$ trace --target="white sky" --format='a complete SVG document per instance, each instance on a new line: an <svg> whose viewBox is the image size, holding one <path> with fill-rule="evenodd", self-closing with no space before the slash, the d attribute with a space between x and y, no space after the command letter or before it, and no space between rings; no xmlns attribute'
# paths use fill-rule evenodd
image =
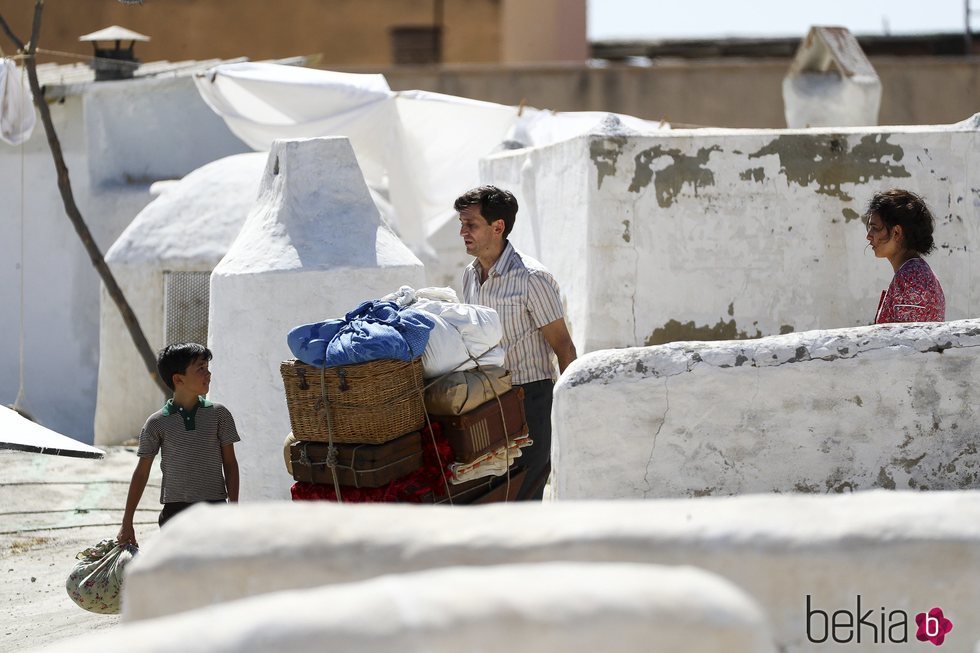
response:
<svg viewBox="0 0 980 653"><path fill-rule="evenodd" d="M942 32L963 33L965 24L964 0L819 0L808 2L800 0L588 0L588 36L590 40L643 38L658 39L730 36L803 36L811 25L834 25L846 27L856 34L900 34ZM972 29L974 33L980 32L980 2L973 0Z"/></svg>

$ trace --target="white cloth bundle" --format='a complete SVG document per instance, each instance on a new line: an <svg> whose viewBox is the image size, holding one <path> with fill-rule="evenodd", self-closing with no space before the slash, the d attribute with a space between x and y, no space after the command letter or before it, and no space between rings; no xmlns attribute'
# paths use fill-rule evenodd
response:
<svg viewBox="0 0 980 653"><path fill-rule="evenodd" d="M130 544L118 545L114 540L104 539L94 546L79 552L76 557L79 562L75 564L66 582L66 590L70 598L80 607L88 611L100 614L119 614L124 569L137 551L136 547Z"/></svg>
<svg viewBox="0 0 980 653"><path fill-rule="evenodd" d="M457 294L452 288L446 287L429 287L416 290L408 286L401 286L398 291L389 294L381 298L382 301L390 301L395 303L401 308L411 306L417 301L421 299L458 303L459 301Z"/></svg>
<svg viewBox="0 0 980 653"><path fill-rule="evenodd" d="M504 366L505 351L498 345L502 337L502 329L499 316L495 310L484 306L459 303L455 292L450 288L427 288L416 290L403 285L398 291L382 298L383 301L393 301L401 308L409 307L423 311L434 321L435 327L430 333L428 344L422 358L424 378L434 378L450 372L471 369L477 366Z"/></svg>

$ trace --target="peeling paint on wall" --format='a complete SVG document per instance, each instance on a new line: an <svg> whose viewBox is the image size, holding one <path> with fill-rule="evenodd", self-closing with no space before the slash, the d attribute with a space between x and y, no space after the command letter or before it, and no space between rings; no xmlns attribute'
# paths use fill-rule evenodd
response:
<svg viewBox="0 0 980 653"><path fill-rule="evenodd" d="M779 334L784 335L790 333L794 333L795 329L793 325L785 324L780 326Z"/></svg>
<svg viewBox="0 0 980 653"><path fill-rule="evenodd" d="M614 176L617 170L616 165L627 141L626 137L620 136L593 139L590 143L590 156L596 168L598 177L598 188L601 189L603 179L607 176Z"/></svg>
<svg viewBox="0 0 980 653"><path fill-rule="evenodd" d="M758 182L763 182L765 178L764 168L760 167L745 170L739 174L740 179L747 181L751 180Z"/></svg>
<svg viewBox="0 0 980 653"><path fill-rule="evenodd" d="M744 330L739 331L734 319L727 322L721 320L713 326L708 325L698 326L692 321L684 323L671 319L661 328L655 329L645 341L645 346L659 345L679 341L704 341L747 339L763 337L762 333L757 329L755 335L750 335Z"/></svg>
<svg viewBox="0 0 980 653"><path fill-rule="evenodd" d="M680 193L685 183L691 185L696 196L699 187L715 185L714 172L704 166L708 163L711 153L717 151L722 151L718 145L699 149L696 156L690 156L683 153L678 149L667 149L659 145L640 152L635 158L635 170L633 179L629 187L629 191L638 193L653 180L658 204L662 208L668 208ZM653 173L652 162L663 157L670 157L674 162Z"/></svg>
<svg viewBox="0 0 980 653"><path fill-rule="evenodd" d="M861 215L852 209L848 208L842 209L842 214L845 220L845 224L857 219L861 219Z"/></svg>
<svg viewBox="0 0 980 653"><path fill-rule="evenodd" d="M842 184L863 184L873 179L878 180L885 178L906 178L911 176L904 166L897 164L904 158L904 151L900 146L888 143L889 134L871 134L862 137L858 145L849 150L847 137L843 135L821 134L794 134L779 136L764 147L749 155L749 159L772 155L778 156L780 161L780 173L784 174L787 181L805 187L814 181L817 185L817 193L833 196L849 202L854 199L840 188ZM887 163L886 158L896 163Z"/></svg>
<svg viewBox="0 0 980 653"><path fill-rule="evenodd" d="M631 242L630 224L630 220L623 220L622 223L624 227L624 231L622 235L623 240L628 243Z"/></svg>
<svg viewBox="0 0 980 653"><path fill-rule="evenodd" d="M888 473L885 467L881 467L878 476L876 485L885 489L893 490L896 489L896 484L893 477Z"/></svg>

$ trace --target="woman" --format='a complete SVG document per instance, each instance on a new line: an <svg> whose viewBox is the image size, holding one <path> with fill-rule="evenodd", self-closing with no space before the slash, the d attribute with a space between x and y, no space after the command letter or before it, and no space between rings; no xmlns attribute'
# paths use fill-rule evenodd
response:
<svg viewBox="0 0 980 653"><path fill-rule="evenodd" d="M895 273L888 289L882 292L874 323L945 321L945 298L940 282L922 257L934 249L933 229L934 218L920 197L908 191L896 189L876 193L872 198L865 216L867 239L876 257L889 259Z"/></svg>

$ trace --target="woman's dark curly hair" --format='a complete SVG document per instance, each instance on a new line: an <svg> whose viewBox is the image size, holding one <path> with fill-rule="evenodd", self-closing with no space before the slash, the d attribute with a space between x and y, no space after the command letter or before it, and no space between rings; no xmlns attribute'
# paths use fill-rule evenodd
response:
<svg viewBox="0 0 980 653"><path fill-rule="evenodd" d="M875 193L871 199L865 215L865 224L872 214L877 214L881 220L889 229L901 224L906 246L911 250L921 255L929 254L935 247L933 235L935 220L922 198L914 193L901 189L891 189Z"/></svg>

